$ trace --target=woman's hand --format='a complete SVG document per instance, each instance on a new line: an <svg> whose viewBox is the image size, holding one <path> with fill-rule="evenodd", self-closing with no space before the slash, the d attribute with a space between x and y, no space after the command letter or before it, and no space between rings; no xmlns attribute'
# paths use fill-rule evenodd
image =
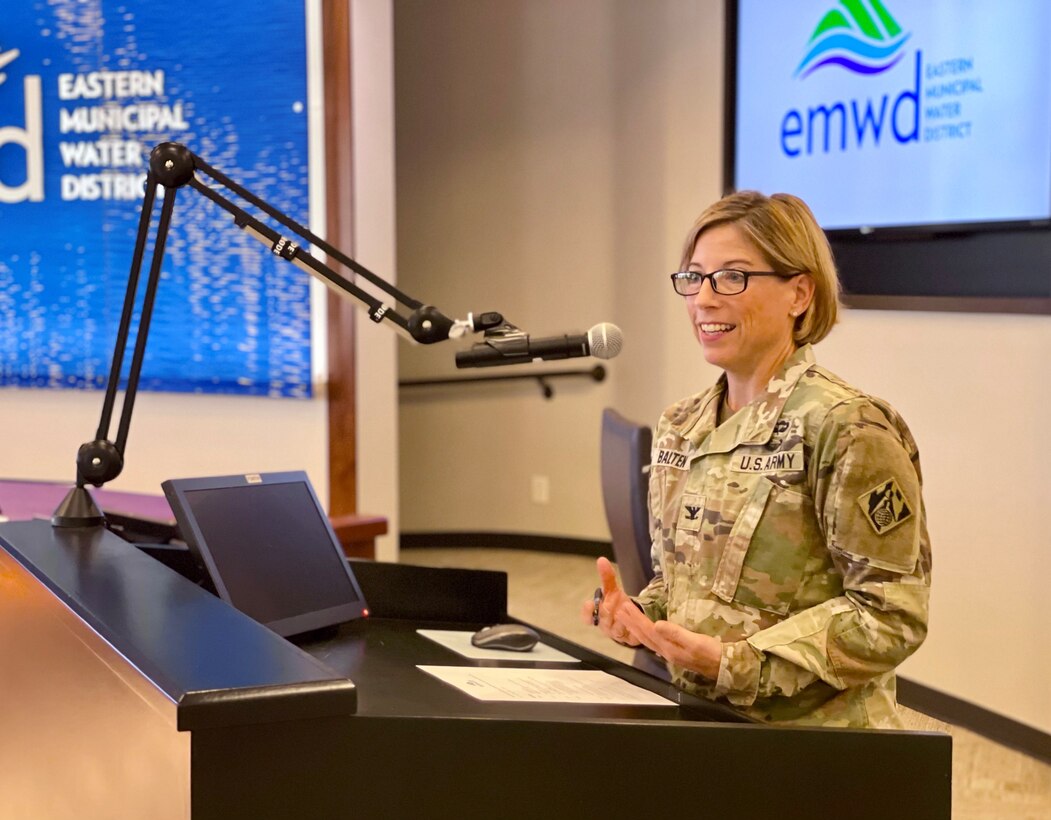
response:
<svg viewBox="0 0 1051 820"><path fill-rule="evenodd" d="M632 639L650 649L663 659L683 668L693 671L713 680L717 679L721 661L722 642L717 638L693 632L681 626L664 620L652 622L629 599L616 615L616 622L626 627Z"/></svg>
<svg viewBox="0 0 1051 820"><path fill-rule="evenodd" d="M598 626L602 632L616 642L630 646L638 646L640 642L626 626L620 622L620 613L625 606L645 619L645 615L638 609L619 585L613 566L606 558L600 557L597 561L597 568L600 577L602 596L597 606ZM581 617L584 623L593 624L596 607L594 599L588 599L581 606Z"/></svg>

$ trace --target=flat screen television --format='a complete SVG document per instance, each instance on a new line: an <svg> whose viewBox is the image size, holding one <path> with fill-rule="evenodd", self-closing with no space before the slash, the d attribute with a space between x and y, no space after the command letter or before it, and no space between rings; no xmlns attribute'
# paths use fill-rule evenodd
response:
<svg viewBox="0 0 1051 820"><path fill-rule="evenodd" d="M834 235L972 231L977 229L1051 226L1051 2L1040 0L729 0L727 7L727 132L726 181L728 189L795 192L811 206L821 226Z"/></svg>
<svg viewBox="0 0 1051 820"><path fill-rule="evenodd" d="M161 485L189 549L207 572L220 598L281 635L292 636L340 624L367 615L366 601L305 472L294 471L167 480Z"/></svg>

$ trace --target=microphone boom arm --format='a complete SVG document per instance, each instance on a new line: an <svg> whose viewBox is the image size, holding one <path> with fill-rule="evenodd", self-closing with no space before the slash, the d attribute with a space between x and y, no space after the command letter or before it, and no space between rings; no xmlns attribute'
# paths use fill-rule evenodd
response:
<svg viewBox="0 0 1051 820"><path fill-rule="evenodd" d="M499 326L505 321L499 313L468 314L467 320L452 320L433 307L410 297L268 203L205 162L182 144L168 142L157 145L151 152L142 207L126 292L100 419L94 440L81 445L78 451L76 484L52 515L51 524L56 527L100 526L105 520L85 485L99 487L119 476L123 468L125 450L166 243L178 189L187 185L232 215L236 225L280 256L316 277L342 296L350 296L364 306L372 322L388 321L405 337L420 344L430 344ZM122 370L158 186L165 188L136 338L115 442L109 439L109 430ZM300 243L287 238L199 179L198 174L208 177L269 216L312 247L316 247L393 298L394 302L412 310L405 316L310 254Z"/></svg>

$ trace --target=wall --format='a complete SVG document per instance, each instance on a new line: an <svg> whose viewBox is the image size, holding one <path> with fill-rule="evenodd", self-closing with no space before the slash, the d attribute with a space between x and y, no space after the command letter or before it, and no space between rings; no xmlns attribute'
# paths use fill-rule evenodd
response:
<svg viewBox="0 0 1051 820"><path fill-rule="evenodd" d="M497 309L522 329L540 336L589 328L604 319L621 325L627 341L623 355L608 363L609 379L603 383L567 380L553 381L556 397L545 402L535 383L402 390L401 415L403 531L507 531L589 538L607 538L597 481L601 407L612 404L640 418L654 418L665 402L663 353L665 346L692 344L686 322L663 319L680 309L662 277L674 268L680 233L699 206L719 193L719 128L719 82L696 83L696 77L719 77L722 24L718 3L639 3L602 0L435 4L413 0L395 4L399 255L401 280L408 291L455 315ZM401 350L401 378L457 375L450 345ZM534 504L529 496L533 476L550 478L550 504ZM590 367L595 359L515 367L514 372Z"/></svg>
<svg viewBox="0 0 1051 820"><path fill-rule="evenodd" d="M125 471L107 487L126 491L159 492L160 483L168 478L266 471L306 470L322 500L328 498L327 411L323 382L319 381L315 400L300 400L147 393L139 394L127 444ZM393 185L393 127L391 6L387 0L357 0L352 4L353 98L356 134L354 179L356 254L362 263L385 276L394 270ZM0 451L0 477L74 481L76 448L95 434L102 402L100 392L0 389L0 421L8 437ZM358 323L357 410L359 511L389 516L397 533L396 386L395 334L364 319ZM314 226L324 225L324 202L316 195L323 190L322 112L320 105L320 51L310 49L312 218ZM324 287L318 284L314 328L314 371L318 379L326 372L324 324ZM397 556L397 536L387 536L377 543L378 556L391 559ZM319 2L307 2L309 26L319 34Z"/></svg>
<svg viewBox="0 0 1051 820"><path fill-rule="evenodd" d="M602 406L611 405L639 420L655 421L665 404L708 385L717 374L703 361L667 279L691 219L721 192L723 5L719 0L576 0L443 1L399 0L395 4L398 236L401 281L408 291L458 315L496 308L532 334L546 335L609 320L622 326L627 344L603 385L555 383L556 398L546 403L532 384L402 389L400 407L402 530L519 532L593 539L608 539L598 487L598 428ZM891 400L910 422L921 448L935 564L931 637L903 671L913 679L1051 732L1051 710L1045 691L1051 668L1041 583L1051 569L1045 530L1038 519L1051 484L1039 461L1048 452L1046 356L1051 349L1051 317L851 311L817 353L820 360L862 388ZM400 351L401 378L457 375L448 346ZM533 504L528 496L533 475L550 477L551 504Z"/></svg>
<svg viewBox="0 0 1051 820"><path fill-rule="evenodd" d="M393 15L390 0L352 0L350 18L353 127L354 246L352 257L390 283L396 282L395 251L393 46ZM398 552L397 338L392 326L377 326L359 311L355 325L357 509L363 513L383 515L388 519L388 535L376 540L376 557L382 560L396 560Z"/></svg>
<svg viewBox="0 0 1051 820"><path fill-rule="evenodd" d="M144 393L138 396L127 442L125 470L107 488L159 494L161 482L169 478L306 469L322 498L327 494L327 445L324 438L327 424L324 400L289 400L174 394ZM7 435L0 457L0 473L3 477L74 482L76 475L75 457L81 443L94 438L103 399L99 391L0 390L0 417ZM111 436L117 432L113 422Z"/></svg>

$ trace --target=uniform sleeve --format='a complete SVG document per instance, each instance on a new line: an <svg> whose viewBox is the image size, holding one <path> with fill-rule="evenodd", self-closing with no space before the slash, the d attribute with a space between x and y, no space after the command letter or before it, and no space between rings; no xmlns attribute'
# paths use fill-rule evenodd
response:
<svg viewBox="0 0 1051 820"><path fill-rule="evenodd" d="M843 594L800 612L741 641L724 644L716 690L738 706L749 706L758 698L793 695L818 679L840 690L861 684L897 666L918 648L927 634L930 551L925 525L919 466L914 443L903 423L890 411L889 415L867 400L857 400L833 411L821 429L809 467L817 516L834 566L843 578Z"/></svg>

